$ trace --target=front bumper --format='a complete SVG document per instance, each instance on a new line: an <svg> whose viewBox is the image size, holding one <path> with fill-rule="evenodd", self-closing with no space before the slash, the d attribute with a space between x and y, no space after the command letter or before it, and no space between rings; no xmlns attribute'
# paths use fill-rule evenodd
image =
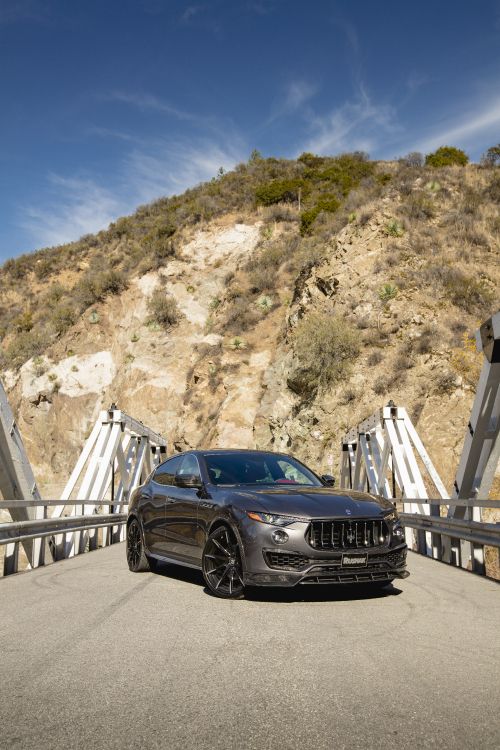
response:
<svg viewBox="0 0 500 750"><path fill-rule="evenodd" d="M266 572L247 572L245 579L246 585L267 586L294 586L300 584L346 584L391 581L395 578L406 578L409 574L406 568L406 544L398 548L393 548L382 551L378 550L368 553L367 564L359 568L342 564L342 554L331 555L327 558L310 558L306 560L301 554L300 569L294 569L287 565L276 564L276 559L281 552L263 550L267 568Z"/></svg>
<svg viewBox="0 0 500 750"><path fill-rule="evenodd" d="M244 557L244 580L246 585L292 587L301 584L346 584L391 581L396 578L404 578L409 575L406 569L407 546L404 542L390 537L387 544L364 548L336 549L329 550L313 548L305 539L309 523L299 522L285 528L289 538L286 543L278 545L273 541L272 534L276 527L253 521L243 517L238 530L243 545ZM360 567L349 565L344 556L366 555L366 560Z"/></svg>

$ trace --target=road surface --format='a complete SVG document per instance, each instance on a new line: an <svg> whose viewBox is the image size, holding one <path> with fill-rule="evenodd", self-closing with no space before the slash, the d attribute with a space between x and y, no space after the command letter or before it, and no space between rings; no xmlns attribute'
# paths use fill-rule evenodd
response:
<svg viewBox="0 0 500 750"><path fill-rule="evenodd" d="M355 587L303 587L290 591L255 590L247 600L231 602L210 597L197 573L166 565L159 573L131 574L126 567L122 544L0 580L0 748L4 749L185 748L339 750L374 748L500 748L500 586L492 581L410 554L411 577L396 584L388 594L369 594Z"/></svg>

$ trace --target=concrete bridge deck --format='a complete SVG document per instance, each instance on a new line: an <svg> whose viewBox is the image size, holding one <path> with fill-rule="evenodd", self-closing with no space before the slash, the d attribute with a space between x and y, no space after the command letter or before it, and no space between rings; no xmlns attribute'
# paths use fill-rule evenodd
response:
<svg viewBox="0 0 500 750"><path fill-rule="evenodd" d="M256 590L247 601L220 601L206 594L199 574L167 565L157 574L135 575L127 571L122 544L0 580L0 747L6 748L180 748L300 748L304 750L405 747L432 748L498 748L500 744L500 587L495 582L410 554L410 579L396 583L390 594L366 594L355 587L301 588L286 592Z"/></svg>

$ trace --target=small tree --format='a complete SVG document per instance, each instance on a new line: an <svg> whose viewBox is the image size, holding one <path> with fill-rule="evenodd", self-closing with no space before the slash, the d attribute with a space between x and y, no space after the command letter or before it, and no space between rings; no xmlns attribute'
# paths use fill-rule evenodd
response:
<svg viewBox="0 0 500 750"><path fill-rule="evenodd" d="M463 150L449 146L442 146L434 152L427 155L425 160L426 166L437 167L443 167L456 165L460 166L464 166L468 163L469 159L465 152Z"/></svg>
<svg viewBox="0 0 500 750"><path fill-rule="evenodd" d="M481 165L487 167L494 167L500 164L500 143L495 146L490 147L483 155L481 158Z"/></svg>
<svg viewBox="0 0 500 750"><path fill-rule="evenodd" d="M412 167L419 167L423 166L424 162L424 158L422 153L414 151L409 153L405 156L401 158L400 162L402 162L405 166Z"/></svg>

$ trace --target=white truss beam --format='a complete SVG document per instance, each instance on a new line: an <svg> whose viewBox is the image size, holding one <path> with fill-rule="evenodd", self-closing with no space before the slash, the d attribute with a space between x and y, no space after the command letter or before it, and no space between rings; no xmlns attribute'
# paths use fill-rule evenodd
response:
<svg viewBox="0 0 500 750"><path fill-rule="evenodd" d="M14 521L25 521L43 518L43 507L24 508L16 505L16 501L31 500L42 500L23 443L21 436L12 412L3 386L0 380L0 492L4 499L12 502L9 511ZM43 555L44 547L40 539L23 542L25 550L31 567L36 567L43 563ZM6 554L7 558L16 554L15 545L7 545Z"/></svg>
<svg viewBox="0 0 500 750"><path fill-rule="evenodd" d="M478 350L484 352L485 360L480 377L454 485L452 496L448 495L446 489L405 409L395 406L392 402L348 432L342 440L341 485L356 490L365 490L365 480L368 490L389 499L395 499L399 491L405 513L440 517L440 503L418 503L429 499L428 488L433 489L433 499L464 501L449 505L448 518L481 523L481 507L488 498L500 458L500 311L482 325L476 335ZM482 544L452 538L448 535L426 532L421 528L414 539L414 530L407 529L408 546L444 560L484 574L484 553ZM405 504L407 498L413 500Z"/></svg>
<svg viewBox="0 0 500 750"><path fill-rule="evenodd" d="M463 448L454 484L452 495L453 499L488 499L500 458L500 312L497 312L479 328L476 334L477 350L483 352L485 358L479 380L469 422L465 435ZM445 542L444 560L465 567L471 566L475 572L484 572L483 547L478 545L449 538ZM462 506L452 506L448 515L451 518L481 521L481 508L466 508Z"/></svg>
<svg viewBox="0 0 500 750"><path fill-rule="evenodd" d="M344 436L342 446L341 482L343 486L360 491L367 489L388 499L396 499L396 495L399 490L401 499L411 498L413 502L403 503L406 512L430 515L432 511L428 504L415 502L415 499L428 499L424 474L428 484L433 487L441 498L448 498L445 488L412 423L405 409L390 403ZM437 557L439 552L436 541L430 533L407 529L407 541L410 546L429 555ZM422 464L420 469L418 458Z"/></svg>
<svg viewBox="0 0 500 750"><path fill-rule="evenodd" d="M54 509L53 518L63 515L67 505L71 506L70 513L76 514L78 507L84 516L99 510L96 502L111 501L111 512L127 512L129 495L164 457L167 445L163 437L112 405L108 411L102 411L77 461L62 495L61 504ZM97 529L64 535L58 535L55 539L55 556L67 557L85 551L87 543L91 549L97 546ZM110 533L115 541L124 538L125 530L123 525L103 530L103 535ZM84 501L93 501L91 506Z"/></svg>

